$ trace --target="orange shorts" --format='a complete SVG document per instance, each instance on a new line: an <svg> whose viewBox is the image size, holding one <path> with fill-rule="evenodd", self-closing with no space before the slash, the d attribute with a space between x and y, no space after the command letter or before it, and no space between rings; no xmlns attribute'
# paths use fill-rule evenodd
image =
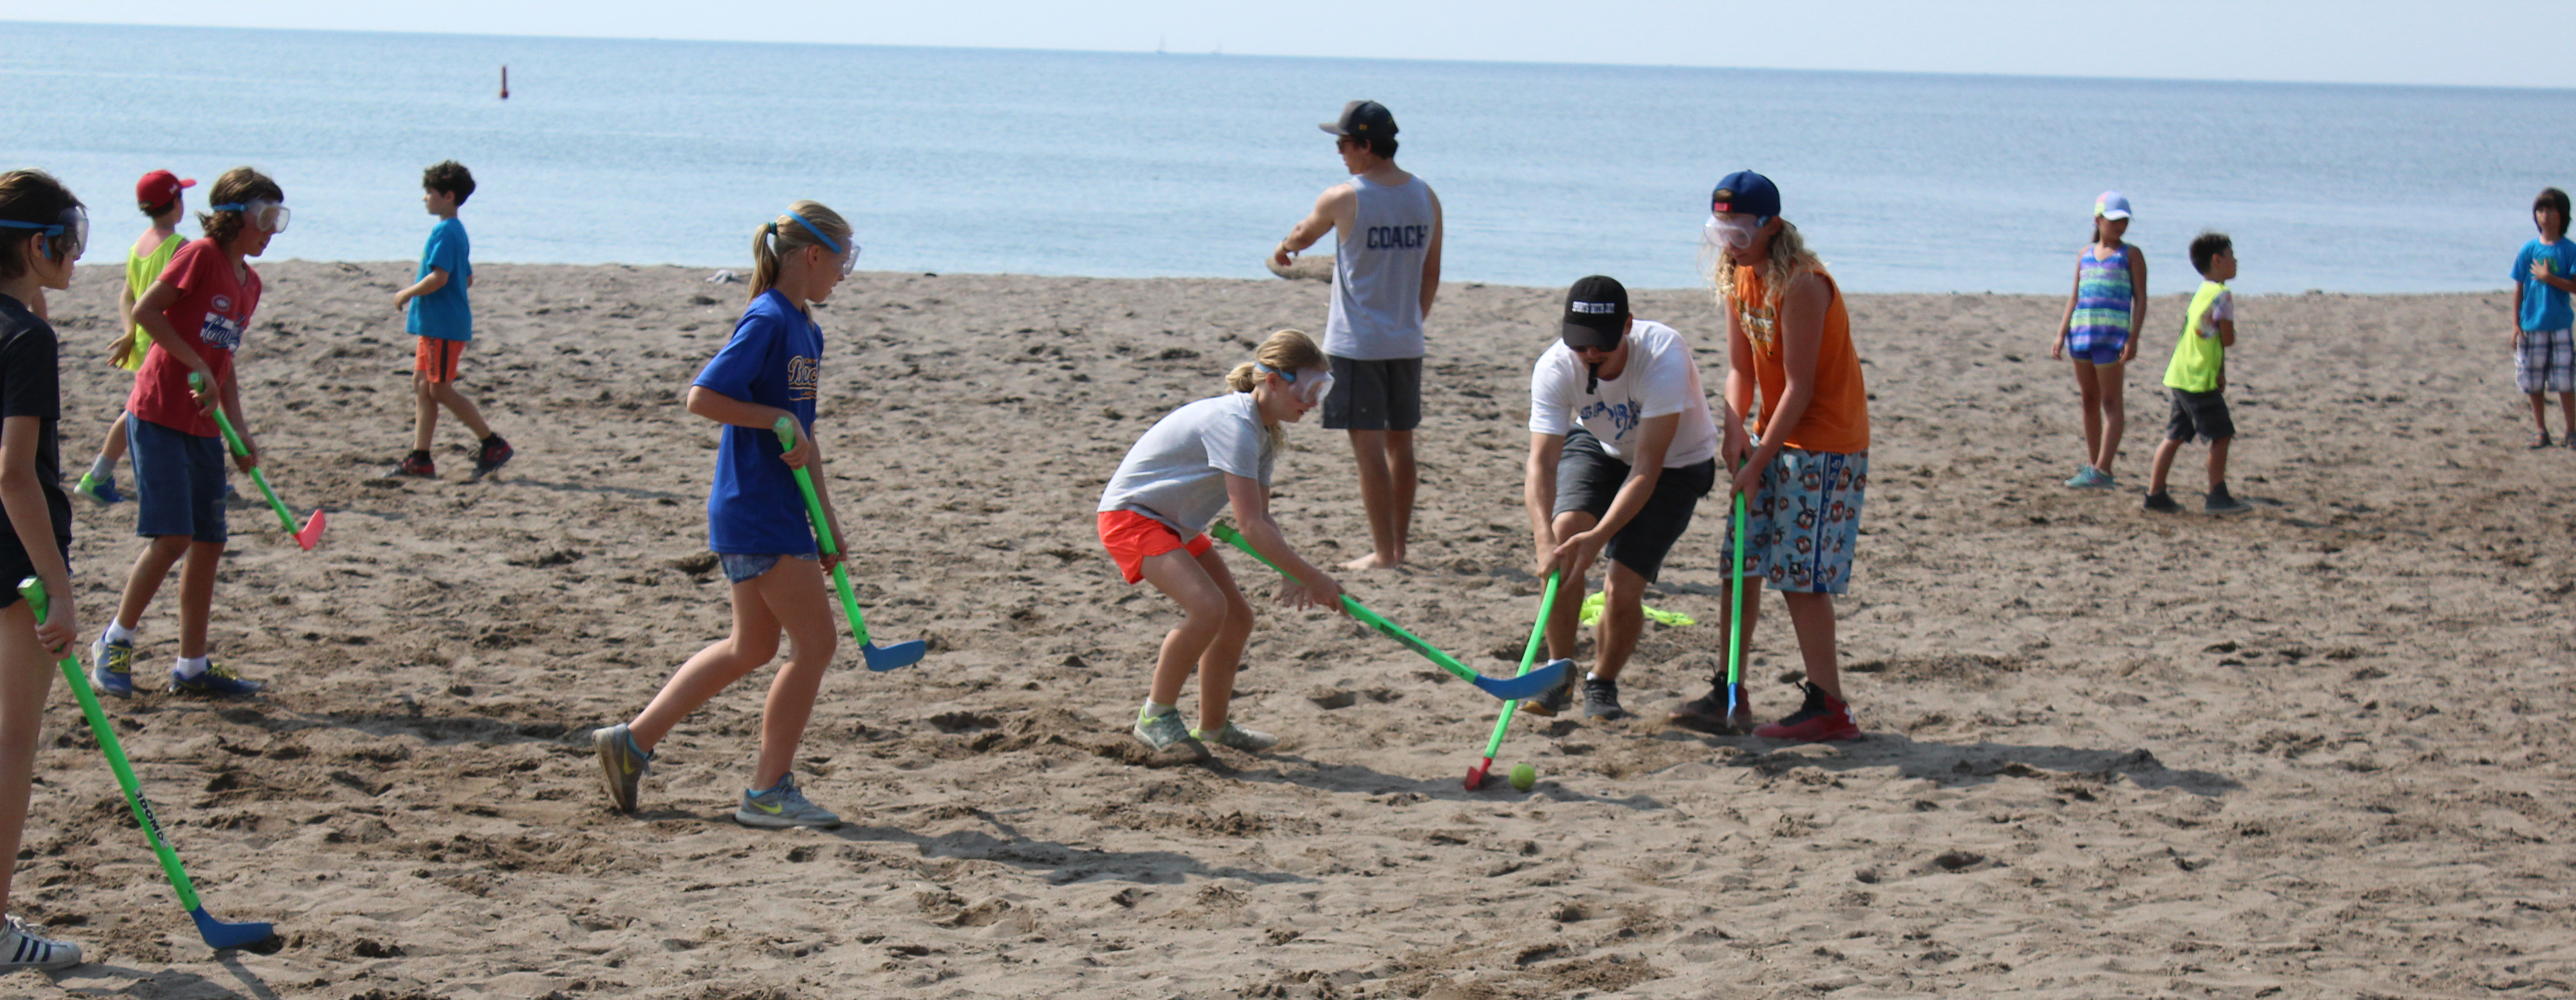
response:
<svg viewBox="0 0 2576 1000"><path fill-rule="evenodd" d="M420 335L416 349L415 371L426 375L429 381L437 383L448 383L457 380L461 360L468 342Z"/></svg>
<svg viewBox="0 0 2576 1000"><path fill-rule="evenodd" d="M1097 518L1099 537L1121 571L1127 583L1134 584L1143 580L1142 564L1144 559L1183 548L1193 557L1204 554L1213 546L1213 540L1203 532L1184 544L1171 527L1133 511L1101 511Z"/></svg>

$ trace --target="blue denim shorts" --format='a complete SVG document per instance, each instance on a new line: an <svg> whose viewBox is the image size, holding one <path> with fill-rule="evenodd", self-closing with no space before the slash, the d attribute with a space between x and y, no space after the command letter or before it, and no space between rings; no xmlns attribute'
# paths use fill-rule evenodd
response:
<svg viewBox="0 0 2576 1000"><path fill-rule="evenodd" d="M136 489L136 534L145 537L187 535L195 542L223 544L229 538L224 498L229 464L223 439L202 437L133 416L126 423Z"/></svg>
<svg viewBox="0 0 2576 1000"><path fill-rule="evenodd" d="M780 560L791 556L782 554L739 554L719 553L719 562L729 582L737 584L755 579L775 567ZM817 551L791 555L793 558L811 561L820 559Z"/></svg>

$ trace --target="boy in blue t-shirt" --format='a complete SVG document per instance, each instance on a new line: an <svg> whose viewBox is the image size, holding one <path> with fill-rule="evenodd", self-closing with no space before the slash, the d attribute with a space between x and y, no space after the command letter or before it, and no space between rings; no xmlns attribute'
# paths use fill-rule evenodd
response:
<svg viewBox="0 0 2576 1000"><path fill-rule="evenodd" d="M413 450L386 474L390 477L436 477L430 451L440 406L446 406L478 439L481 445L470 481L478 480L505 465L513 455L512 447L487 426L474 402L454 389L462 356L472 336L472 316L467 294L473 279L467 235L456 214L476 187L469 170L454 161L443 161L424 170L424 209L441 220L433 229L421 257L416 283L395 294L396 308L408 308L407 331L418 336L414 380L417 407Z"/></svg>
<svg viewBox="0 0 2576 1000"><path fill-rule="evenodd" d="M2539 449L2552 445L2546 423L2545 393L2560 393L2567 447L2576 449L2576 332L2576 309L2571 309L2570 292L2576 292L2576 245L2565 238L2571 209L2568 194L2552 186L2538 194L2531 209L2540 237L2525 244L2513 264L2515 328L2513 339L2517 384L2528 398L2535 427L2528 447Z"/></svg>

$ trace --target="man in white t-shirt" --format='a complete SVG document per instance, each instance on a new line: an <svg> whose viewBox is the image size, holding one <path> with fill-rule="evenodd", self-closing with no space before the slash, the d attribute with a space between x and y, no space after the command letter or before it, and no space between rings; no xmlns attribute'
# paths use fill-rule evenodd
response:
<svg viewBox="0 0 2576 1000"><path fill-rule="evenodd" d="M1443 232L1440 203L1427 182L1395 166L1397 124L1378 101L1349 101L1337 121L1318 126L1332 135L1350 179L1322 192L1311 211L1274 250L1273 264L1280 268L1331 231L1339 234L1324 347L1335 382L1324 404L1323 427L1348 430L1359 470L1361 494L1371 529L1372 552L1343 564L1351 570L1390 567L1403 563L1417 484L1413 434L1421 419L1422 322L1432 308L1439 280Z"/></svg>
<svg viewBox="0 0 2576 1000"><path fill-rule="evenodd" d="M1589 276L1574 283L1568 295L1559 341L1543 354L1533 369L1525 500L1534 534L1537 575L1565 574L1545 629L1552 659L1573 656L1585 576L1597 556L1609 556L1593 670L1583 679L1585 717L1615 720L1630 715L1618 703L1616 681L1643 630L1643 589L1656 579L1667 551L1688 526L1699 498L1711 492L1721 451L1734 465L1749 447L1737 420L1714 421L1688 341L1669 325L1632 318L1626 289L1608 276ZM1543 715L1555 715L1572 704L1570 683L1522 706Z"/></svg>

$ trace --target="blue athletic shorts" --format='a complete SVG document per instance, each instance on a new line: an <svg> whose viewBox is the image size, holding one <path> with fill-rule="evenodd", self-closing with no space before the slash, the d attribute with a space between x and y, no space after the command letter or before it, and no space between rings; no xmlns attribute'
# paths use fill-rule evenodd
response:
<svg viewBox="0 0 2576 1000"><path fill-rule="evenodd" d="M229 466L225 443L218 437L201 437L133 416L127 421L129 452L132 460L137 511L136 534L143 537L185 535L197 542L221 544L229 538L224 502Z"/></svg>

